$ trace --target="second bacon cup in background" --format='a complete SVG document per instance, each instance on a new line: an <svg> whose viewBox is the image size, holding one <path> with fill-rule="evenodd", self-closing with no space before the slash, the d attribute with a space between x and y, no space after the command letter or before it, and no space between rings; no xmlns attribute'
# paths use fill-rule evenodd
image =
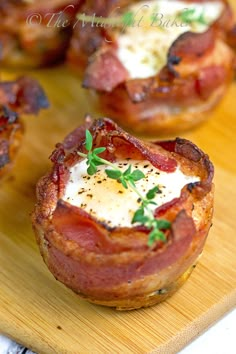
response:
<svg viewBox="0 0 236 354"><path fill-rule="evenodd" d="M100 1L95 3L91 1L85 1L80 13L86 13L85 17L81 16L81 25L75 28L68 55L69 62L83 75L83 86L91 90L91 96L94 103L101 112L113 118L121 125L138 133L153 134L167 134L187 130L208 118L206 113L213 110L222 98L233 79L235 58L235 54L228 44L233 42L232 38L234 21L232 11L226 1L172 1L164 0L159 2L153 1L130 2L126 1ZM94 14L98 17L98 26L93 25L96 21Z"/></svg>
<svg viewBox="0 0 236 354"><path fill-rule="evenodd" d="M64 59L69 43L75 21L75 17L80 5L81 0L43 0L39 1L33 0L2 0L0 3L0 17L1 21L0 28L1 58L1 62L4 66L17 68L26 67L41 67L57 63Z"/></svg>

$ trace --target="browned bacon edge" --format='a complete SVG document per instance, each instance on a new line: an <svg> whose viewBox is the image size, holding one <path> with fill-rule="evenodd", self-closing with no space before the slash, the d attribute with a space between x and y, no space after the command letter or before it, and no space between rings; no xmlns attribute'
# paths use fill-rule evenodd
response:
<svg viewBox="0 0 236 354"><path fill-rule="evenodd" d="M17 130L20 128L20 124L17 122L18 118L16 113L11 111L6 107L2 106L1 108L0 117L0 176L1 174L1 169L10 162L10 156L9 151L12 132Z"/></svg>
<svg viewBox="0 0 236 354"><path fill-rule="evenodd" d="M42 88L36 80L28 77L23 76L14 81L10 81L0 82L0 101L2 105L6 105L11 109L17 112L27 114L36 114L42 109L48 108L49 104L48 100Z"/></svg>
<svg viewBox="0 0 236 354"><path fill-rule="evenodd" d="M9 164L10 164L15 154L19 147L23 130L22 124L18 117L18 113L23 114L37 114L41 109L48 108L49 104L46 96L43 90L36 80L26 77L22 77L14 81L10 81L0 82L0 100L1 104L0 109L0 171L1 169L0 175L3 175L3 168Z"/></svg>
<svg viewBox="0 0 236 354"><path fill-rule="evenodd" d="M236 23L233 28L228 32L227 40L229 45L235 50L236 50Z"/></svg>
<svg viewBox="0 0 236 354"><path fill-rule="evenodd" d="M62 144L58 144L56 149L52 154L51 159L54 164L53 174L56 184L61 175L56 173L59 166L66 172L67 168L80 160L77 151L84 151L84 144L85 130L89 128L93 136L94 143L94 147L99 147L104 146L108 148L101 156L113 162L118 157L124 156L132 158L149 160L153 165L161 170L168 172L174 172L177 166L176 160L171 154L172 153L180 155L192 162L201 164L202 169L208 172L206 177L192 187L192 189L205 190L206 193L210 191L214 172L214 169L207 155L204 153L192 143L184 139L177 138L173 141L166 141L152 144L146 143L132 136L126 132L110 119L106 118L100 119L94 121L87 115L85 124L75 130L67 136ZM165 150L160 153L154 148L156 144ZM170 154L166 154L167 150Z"/></svg>

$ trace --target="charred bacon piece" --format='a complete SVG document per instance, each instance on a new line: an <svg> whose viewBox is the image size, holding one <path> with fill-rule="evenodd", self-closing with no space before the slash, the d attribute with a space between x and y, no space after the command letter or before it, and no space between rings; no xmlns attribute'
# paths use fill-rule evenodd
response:
<svg viewBox="0 0 236 354"><path fill-rule="evenodd" d="M36 80L26 77L22 77L14 81L10 81L0 82L0 156L0 177L2 177L11 166L17 152L20 146L23 135L23 124L18 114L37 114L40 110L48 107L48 101L43 90Z"/></svg>

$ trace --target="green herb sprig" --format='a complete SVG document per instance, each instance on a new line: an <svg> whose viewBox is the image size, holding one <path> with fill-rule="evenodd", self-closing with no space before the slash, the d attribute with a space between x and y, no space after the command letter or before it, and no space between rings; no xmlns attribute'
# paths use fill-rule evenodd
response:
<svg viewBox="0 0 236 354"><path fill-rule="evenodd" d="M134 25L135 19L135 14L131 11L124 13L122 17L122 22L124 26L128 27L132 27Z"/></svg>
<svg viewBox="0 0 236 354"><path fill-rule="evenodd" d="M147 192L144 197L138 190L135 183L137 182L145 177L144 173L138 169L132 170L132 166L130 164L124 172L111 162L98 156L100 154L106 151L106 147L93 148L93 138L89 130L86 130L85 148L88 152L86 153L77 152L79 156L87 159L86 163L87 165L87 172L90 176L96 174L98 166L105 165L111 167L105 170L107 176L112 179L117 180L125 189L129 188L135 192L139 198L140 206L134 214L132 221L132 224L138 223L139 224L146 227L150 231L148 241L148 246L150 247L157 241L166 242L166 237L163 231L169 229L172 225L169 221L162 219L156 220L150 207L152 205L158 205L153 200L159 191L159 187L157 186Z"/></svg>
<svg viewBox="0 0 236 354"><path fill-rule="evenodd" d="M197 9L192 8L188 9L185 9L179 13L179 19L183 22L187 24L198 23L202 24L203 25L207 25L206 18L205 20L204 13L204 9L199 15L196 10Z"/></svg>

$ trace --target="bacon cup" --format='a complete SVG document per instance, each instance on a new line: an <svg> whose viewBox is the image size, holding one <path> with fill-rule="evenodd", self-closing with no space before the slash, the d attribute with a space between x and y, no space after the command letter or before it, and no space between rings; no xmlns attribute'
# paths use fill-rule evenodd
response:
<svg viewBox="0 0 236 354"><path fill-rule="evenodd" d="M54 277L82 297L93 303L113 307L119 310L128 310L151 306L164 300L173 294L189 277L201 254L212 222L213 204L213 186L212 182L214 171L212 164L207 156L191 142L183 139L150 143L141 141L125 132L109 119L100 119L94 122L87 116L86 123L67 136L65 140L57 146L51 157L53 165L51 171L38 182L37 189L37 202L32 218L33 226L43 259ZM152 229L137 219L137 209L141 209L140 202L145 194L151 202L151 219L159 224L162 237L151 239ZM143 177L126 189L122 183L122 178L114 179L114 173L105 171L113 166L123 171L127 168L133 177L143 172ZM90 158L97 151L103 162L108 161L106 166L98 163L96 171L86 170L88 164L85 157L85 149L90 150ZM155 196L150 196L150 188L155 187ZM93 140L87 142L88 129ZM138 192L138 198L134 191L135 187Z"/></svg>
<svg viewBox="0 0 236 354"><path fill-rule="evenodd" d="M21 144L24 129L23 124L18 114L37 114L42 109L48 107L48 101L40 85L33 79L25 77L21 77L15 81L10 81L0 82L0 179L10 169L14 160L16 154Z"/></svg>
<svg viewBox="0 0 236 354"><path fill-rule="evenodd" d="M40 67L53 64L63 59L67 50L75 21L75 16L79 8L80 0L43 0L39 1L33 0L2 0L0 4L0 14L1 18L0 33L0 39L2 55L2 63L7 66L14 67Z"/></svg>
<svg viewBox="0 0 236 354"><path fill-rule="evenodd" d="M114 21L113 27L108 23L100 21L97 28L81 19L82 25L76 27L69 52L69 59L73 66L85 71L83 82L84 87L92 90L92 97L99 110L113 118L120 124L138 133L159 134L167 134L185 130L195 126L206 119L206 113L211 111L220 102L233 78L235 53L226 42L233 41L227 39L233 28L233 17L231 9L226 1L163 1L131 2L124 1L120 7L121 13L119 18L118 12L119 2L101 1L93 5L90 1L86 1L82 10L87 14L98 13L97 16L112 17ZM117 30L117 18L121 19L122 24Z"/></svg>

